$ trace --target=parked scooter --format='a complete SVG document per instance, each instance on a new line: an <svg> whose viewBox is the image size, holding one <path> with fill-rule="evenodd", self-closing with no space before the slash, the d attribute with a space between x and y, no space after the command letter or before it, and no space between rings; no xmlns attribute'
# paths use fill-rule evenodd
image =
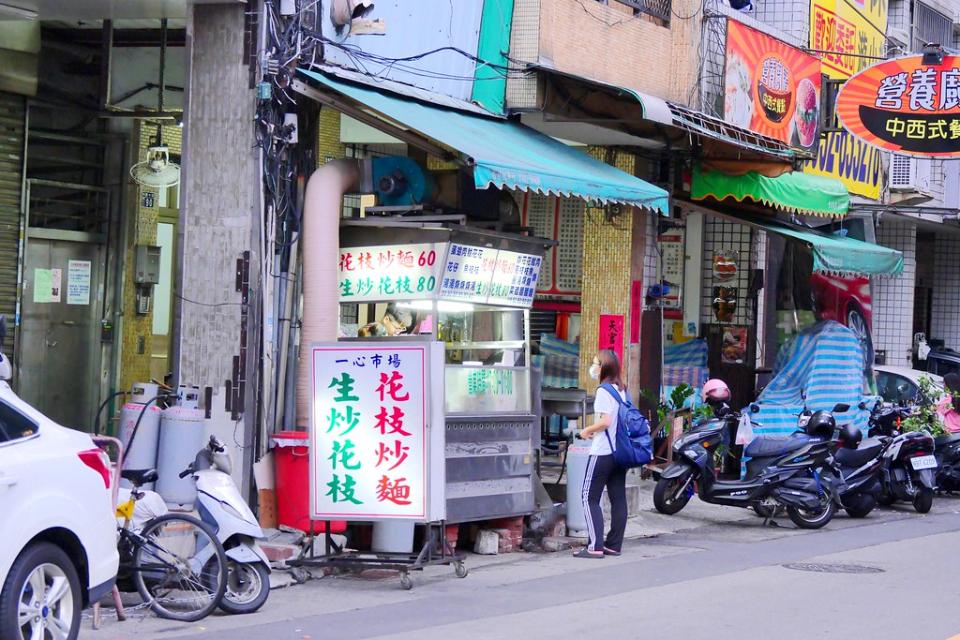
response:
<svg viewBox="0 0 960 640"><path fill-rule="evenodd" d="M773 512L778 506L786 507L789 518L799 527L809 529L821 528L831 520L835 511L836 491L832 474L820 474L836 450L839 442L833 439L835 422L828 412L816 412L808 423L809 431L784 438L756 437L745 450L745 455L750 456L746 477L741 480L727 481L717 480L713 452L730 443L728 420L739 420L739 414L732 413L726 418L707 420L682 435L673 445L675 462L663 471L654 491L654 506L662 513L669 515L679 512L687 503L695 491L704 502ZM830 429L825 429L822 413L829 417ZM846 407L837 406L836 410L845 411ZM709 381L703 392L708 393Z"/></svg>
<svg viewBox="0 0 960 640"><path fill-rule="evenodd" d="M848 425L841 429L841 446L834 456L833 472L837 475L837 486L841 505L851 518L864 518L876 507L881 493L881 476L884 466L883 455L888 446L888 441L877 438L863 439L862 431L852 425Z"/></svg>
<svg viewBox="0 0 960 640"><path fill-rule="evenodd" d="M257 542L266 538L256 517L243 499L231 476L232 466L230 456L222 442L212 435L207 445L198 452L193 463L180 474L180 478L192 475L196 483L198 499L197 506L201 519L214 529L226 552L229 572L226 591L220 605L221 610L231 614L251 613L259 609L268 599L270 588L270 567L268 559Z"/></svg>
<svg viewBox="0 0 960 640"><path fill-rule="evenodd" d="M899 500L911 502L918 513L926 513L931 510L936 486L936 470L938 465L934 452L934 438L926 432L908 432L893 437L883 455L884 467L881 476L881 491L877 502L883 505L890 505Z"/></svg>
<svg viewBox="0 0 960 640"><path fill-rule="evenodd" d="M941 491L952 492L960 491L960 434L946 434L935 438L935 455L938 465L936 479L937 489Z"/></svg>

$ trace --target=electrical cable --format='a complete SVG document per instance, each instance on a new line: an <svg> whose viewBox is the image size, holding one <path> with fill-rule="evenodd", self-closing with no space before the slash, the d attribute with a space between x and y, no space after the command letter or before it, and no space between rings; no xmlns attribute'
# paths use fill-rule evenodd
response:
<svg viewBox="0 0 960 640"><path fill-rule="evenodd" d="M118 391L109 395L100 405L96 414L93 429L93 433L96 437L100 435L99 428L100 417L103 411L103 410L110 401L119 396L128 394L130 392L124 391Z"/></svg>
<svg viewBox="0 0 960 640"><path fill-rule="evenodd" d="M143 417L147 408L153 403L172 398L176 398L176 394L159 394L148 401L141 409L133 429L129 440L125 448L125 458L127 452L131 451L136 436Z"/></svg>

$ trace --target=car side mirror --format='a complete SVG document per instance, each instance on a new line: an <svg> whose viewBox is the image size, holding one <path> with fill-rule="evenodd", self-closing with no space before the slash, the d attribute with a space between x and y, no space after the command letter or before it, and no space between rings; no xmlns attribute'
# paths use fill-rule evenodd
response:
<svg viewBox="0 0 960 640"><path fill-rule="evenodd" d="M834 406L832 413L844 413L850 410L850 406L847 404L842 404L842 403Z"/></svg>

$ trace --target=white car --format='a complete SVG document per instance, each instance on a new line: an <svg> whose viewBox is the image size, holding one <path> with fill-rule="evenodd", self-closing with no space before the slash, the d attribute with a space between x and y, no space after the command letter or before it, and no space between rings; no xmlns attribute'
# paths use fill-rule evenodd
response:
<svg viewBox="0 0 960 640"><path fill-rule="evenodd" d="M941 376L927 372L912 369L907 367L880 365L875 365L874 369L876 376L877 388L884 401L901 405L912 405L916 400L920 390L920 379L925 377L931 379L941 393L945 387Z"/></svg>
<svg viewBox="0 0 960 640"><path fill-rule="evenodd" d="M110 489L111 477L109 461L87 434L59 426L21 400L8 385L12 370L6 357L0 354L0 527L0 637L4 640L29 640L34 638L72 640L79 634L81 610L111 591L118 569L117 536ZM5 328L0 317L0 343Z"/></svg>

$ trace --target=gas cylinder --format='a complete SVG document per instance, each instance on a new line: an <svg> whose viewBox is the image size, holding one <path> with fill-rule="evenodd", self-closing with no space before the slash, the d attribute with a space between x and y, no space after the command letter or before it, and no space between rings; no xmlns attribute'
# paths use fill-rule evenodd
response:
<svg viewBox="0 0 960 640"><path fill-rule="evenodd" d="M157 463L161 410L156 404L156 399L159 389L158 385L146 383L134 383L130 401L123 405L120 414L119 436L124 448L123 469L151 469L156 467ZM132 485L128 481L122 480L120 485L128 488ZM153 489L153 482L142 487L146 489ZM130 441L136 428L136 437Z"/></svg>
<svg viewBox="0 0 960 640"><path fill-rule="evenodd" d="M157 483L156 490L172 508L192 509L196 496L196 490L193 478L189 476L182 478L178 477L194 460L198 452L204 445L205 412L198 408L198 394L192 392L195 387L181 385L178 390L178 404L162 411L160 422L160 434L157 467L159 476Z"/></svg>

